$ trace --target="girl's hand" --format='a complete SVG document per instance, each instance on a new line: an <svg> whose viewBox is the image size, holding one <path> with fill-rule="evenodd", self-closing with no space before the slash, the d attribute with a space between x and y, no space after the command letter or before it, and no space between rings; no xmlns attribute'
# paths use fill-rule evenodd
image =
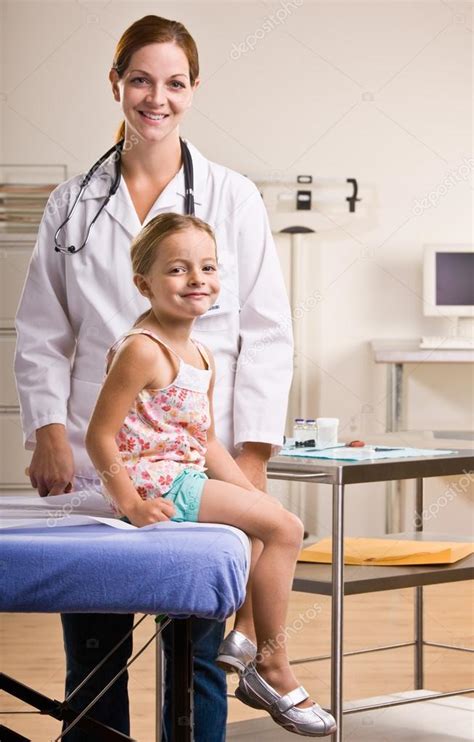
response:
<svg viewBox="0 0 474 742"><path fill-rule="evenodd" d="M175 508L174 504L160 496L154 499L144 500L140 497L133 505L125 514L132 524L138 527L142 527L148 525L158 522L167 521L175 514Z"/></svg>

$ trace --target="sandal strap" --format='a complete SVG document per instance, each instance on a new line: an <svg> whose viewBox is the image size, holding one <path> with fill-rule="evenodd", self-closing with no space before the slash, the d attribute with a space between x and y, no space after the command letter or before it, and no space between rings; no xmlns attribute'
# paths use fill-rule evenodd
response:
<svg viewBox="0 0 474 742"><path fill-rule="evenodd" d="M308 693L303 686L299 686L299 687L284 695L279 698L273 705L279 712L284 713L293 707L309 698L309 694Z"/></svg>

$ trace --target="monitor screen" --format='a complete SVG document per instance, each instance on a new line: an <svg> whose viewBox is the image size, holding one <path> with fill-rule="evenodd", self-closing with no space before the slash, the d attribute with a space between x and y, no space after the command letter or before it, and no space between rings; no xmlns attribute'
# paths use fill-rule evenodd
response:
<svg viewBox="0 0 474 742"><path fill-rule="evenodd" d="M441 252L436 252L436 306L474 306L474 252Z"/></svg>

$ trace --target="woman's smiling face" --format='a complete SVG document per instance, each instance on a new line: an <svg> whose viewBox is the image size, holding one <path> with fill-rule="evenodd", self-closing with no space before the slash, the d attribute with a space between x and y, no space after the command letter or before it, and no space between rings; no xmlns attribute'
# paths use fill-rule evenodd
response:
<svg viewBox="0 0 474 742"><path fill-rule="evenodd" d="M109 74L115 100L121 103L127 127L131 131L135 132L141 139L149 141L160 141L178 126L192 102L193 94L199 83L199 79L191 86L188 60L183 50L173 42L147 44L132 55L129 66L121 79L113 68Z"/></svg>

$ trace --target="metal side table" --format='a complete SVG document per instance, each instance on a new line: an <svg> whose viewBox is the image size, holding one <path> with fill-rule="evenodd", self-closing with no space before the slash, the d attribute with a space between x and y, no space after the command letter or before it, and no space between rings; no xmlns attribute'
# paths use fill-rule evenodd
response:
<svg viewBox="0 0 474 742"><path fill-rule="evenodd" d="M474 471L474 450L463 450L455 453L432 457L406 458L355 462L276 456L269 464L269 478L330 484L332 488L332 565L298 564L293 586L295 590L332 596L331 625L331 710L337 722L337 731L332 737L333 742L341 742L343 738L343 714L437 698L474 692L473 688L419 696L414 699L399 699L376 705L371 704L343 709L343 611L344 595L408 587L415 587L415 629L413 642L360 650L361 653L410 645L414 647L414 684L416 689L423 689L423 651L425 646L432 643L423 640L423 585L470 579L474 578L474 560L472 556L452 565L417 567L344 567L343 552L345 487L350 484L370 482L383 482L408 479L416 479L416 529L418 538L423 538L423 478L462 474ZM465 650L462 646L437 645L442 647ZM320 657L305 660L327 659Z"/></svg>

